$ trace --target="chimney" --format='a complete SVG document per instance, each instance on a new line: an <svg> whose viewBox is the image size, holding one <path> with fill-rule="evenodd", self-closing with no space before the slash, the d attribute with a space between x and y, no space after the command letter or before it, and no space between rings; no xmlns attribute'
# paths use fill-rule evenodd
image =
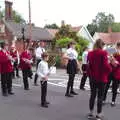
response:
<svg viewBox="0 0 120 120"><path fill-rule="evenodd" d="M12 20L12 5L13 3L9 1L5 1L5 20Z"/></svg>
<svg viewBox="0 0 120 120"><path fill-rule="evenodd" d="M112 33L112 29L110 25L108 28L108 33Z"/></svg>

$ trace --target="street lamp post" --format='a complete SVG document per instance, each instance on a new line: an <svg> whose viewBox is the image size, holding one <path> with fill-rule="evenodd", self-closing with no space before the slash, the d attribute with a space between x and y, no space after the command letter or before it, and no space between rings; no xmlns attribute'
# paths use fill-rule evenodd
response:
<svg viewBox="0 0 120 120"><path fill-rule="evenodd" d="M25 40L25 28L23 27L21 31L22 33L22 37L24 43Z"/></svg>

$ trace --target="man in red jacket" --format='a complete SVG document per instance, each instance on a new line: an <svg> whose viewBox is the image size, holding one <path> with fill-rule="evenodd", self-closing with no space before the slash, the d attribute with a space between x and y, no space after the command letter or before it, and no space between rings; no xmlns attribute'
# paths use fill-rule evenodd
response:
<svg viewBox="0 0 120 120"><path fill-rule="evenodd" d="M1 74L1 84L2 94L3 96L7 96L8 94L13 95L14 93L12 91L12 77L13 67L11 62L13 61L11 60L14 60L7 50L5 49L8 47L6 43L4 42L2 43L1 44L0 56L0 60L1 72L0 70Z"/></svg>
<svg viewBox="0 0 120 120"><path fill-rule="evenodd" d="M104 89L105 83L109 82L108 81L108 75L111 71L111 67L108 62L108 59L107 52L103 50L102 49L104 45L104 44L101 39L98 39L94 45L94 47L92 51L88 53L88 63L89 67L88 70L88 74L90 79L90 83L91 93L89 102L90 114L88 116L89 119L93 117L94 117L93 114L94 107L96 95L97 95L98 99L97 100L97 113L96 118L97 120L101 120L102 118L101 119L102 115L101 117L102 109L102 104Z"/></svg>
<svg viewBox="0 0 120 120"><path fill-rule="evenodd" d="M33 61L32 60L32 56L28 48L28 43L25 43L25 50L21 53L20 58L20 67L22 71L23 76L24 90L29 90L29 87L28 78L32 78L32 76L33 74L31 69L32 65L31 65Z"/></svg>

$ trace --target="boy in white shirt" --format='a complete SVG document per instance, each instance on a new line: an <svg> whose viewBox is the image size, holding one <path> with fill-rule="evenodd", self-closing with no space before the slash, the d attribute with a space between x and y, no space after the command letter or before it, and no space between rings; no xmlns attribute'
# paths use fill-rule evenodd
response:
<svg viewBox="0 0 120 120"><path fill-rule="evenodd" d="M48 55L46 52L42 54L42 60L38 65L37 73L41 80L41 105L42 107L46 107L47 109L49 102L46 101L47 91L47 83L48 77L50 73L48 66L48 62L47 64L48 59Z"/></svg>

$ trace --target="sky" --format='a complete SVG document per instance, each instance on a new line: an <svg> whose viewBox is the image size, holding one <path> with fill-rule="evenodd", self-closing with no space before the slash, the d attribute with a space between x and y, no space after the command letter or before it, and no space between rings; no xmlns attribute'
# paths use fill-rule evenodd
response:
<svg viewBox="0 0 120 120"><path fill-rule="evenodd" d="M55 23L60 26L62 20L64 20L66 24L71 24L72 26L87 25L92 22L92 19L94 19L98 12L105 12L106 14L110 13L114 15L115 19L116 22L120 22L120 4L119 0L31 0L31 13L32 23L33 23L37 26L43 27L46 24L50 24ZM21 14L26 21L28 21L29 16L28 11L28 0L8 0L13 2L13 9L14 9ZM3 1L5 0L0 0L0 4L3 8Z"/></svg>

